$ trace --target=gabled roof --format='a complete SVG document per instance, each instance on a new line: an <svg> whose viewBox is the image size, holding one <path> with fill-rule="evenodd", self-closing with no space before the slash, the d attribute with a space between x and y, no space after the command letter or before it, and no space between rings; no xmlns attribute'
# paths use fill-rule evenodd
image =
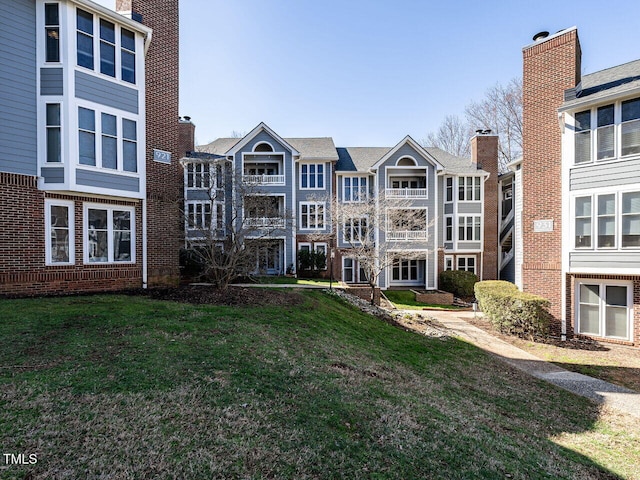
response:
<svg viewBox="0 0 640 480"><path fill-rule="evenodd" d="M338 160L338 156L335 145L331 137L320 137L318 138L286 138L285 140L299 152L301 160Z"/></svg>
<svg viewBox="0 0 640 480"><path fill-rule="evenodd" d="M478 172L485 172L482 170L477 168L476 164L472 162L470 158L467 158L455 156L437 147L425 147L425 150L429 152L442 166L445 174L459 175L462 174L478 174Z"/></svg>
<svg viewBox="0 0 640 480"><path fill-rule="evenodd" d="M619 95L636 90L640 90L640 59L627 63L586 75L582 76L582 81L574 88L565 91L565 102L560 110L566 110L583 103L600 100L612 96Z"/></svg>
<svg viewBox="0 0 640 480"><path fill-rule="evenodd" d="M237 152L252 139L261 132L264 131L273 138L280 143L286 148L290 150L292 155L296 156L299 155L299 152L263 122L259 123L252 131L247 134L229 149L229 151L225 153L228 155L233 155Z"/></svg>
<svg viewBox="0 0 640 480"><path fill-rule="evenodd" d="M399 142L396 146L392 148L375 163L371 168L376 169L392 155L405 145L409 145L410 146L424 157L428 161L431 163L439 170L441 169L441 165L418 143L414 140L408 135L404 139Z"/></svg>
<svg viewBox="0 0 640 480"><path fill-rule="evenodd" d="M308 138L283 138L277 137L299 154L301 160L327 160L334 161L338 160L338 155L332 137ZM232 150L237 151L236 146L244 139L236 138L219 138L206 145L198 146L197 149L202 152L212 153L220 155L231 155Z"/></svg>

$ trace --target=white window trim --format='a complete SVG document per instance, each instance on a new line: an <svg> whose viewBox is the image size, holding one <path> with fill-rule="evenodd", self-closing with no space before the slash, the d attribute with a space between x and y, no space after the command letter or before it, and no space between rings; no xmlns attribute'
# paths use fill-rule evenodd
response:
<svg viewBox="0 0 640 480"><path fill-rule="evenodd" d="M87 265L127 265L136 263L136 232L135 228L136 216L135 207L130 206L92 203L84 203L83 208L83 263ZM89 255L88 220L88 209L107 210L107 219L108 223L107 228L108 256L108 261L104 262L89 262ZM131 260L127 261L113 261L113 212L114 210L125 211L130 211L130 224Z"/></svg>
<svg viewBox="0 0 640 480"><path fill-rule="evenodd" d="M457 228L457 237L458 242L481 242L483 234L483 220L482 215L474 214L470 215L466 214L457 214L457 221L455 224L455 228ZM478 218L480 219L480 227L479 238L470 238L466 238L466 230L467 228L465 220L464 233L465 234L461 237L459 233L461 224L460 219L462 218L472 218L472 237L475 235L475 219Z"/></svg>
<svg viewBox="0 0 640 480"><path fill-rule="evenodd" d="M454 243L456 240L456 231L455 216L452 214L448 214L444 216L445 220L443 224L444 228L443 236L444 242L449 242ZM451 219L451 239L447 239L447 219Z"/></svg>
<svg viewBox="0 0 640 480"><path fill-rule="evenodd" d="M600 279L578 278L575 283L574 297L575 301L574 313L575 333L581 335L609 339L614 339L630 341L633 334L633 293L634 287L632 281L609 279ZM607 286L627 286L627 337L607 336L605 328L605 312L606 304L600 295L602 291ZM580 333L580 286L584 284L593 285L599 285L599 321L600 335L585 333Z"/></svg>
<svg viewBox="0 0 640 480"><path fill-rule="evenodd" d="M326 202L300 202L298 210L298 223L300 230L320 231L326 230L327 226L326 206ZM307 205L307 216L310 217L310 205L316 206L315 210L316 220L318 217L317 212L318 206L322 206L322 227L315 227L303 226L302 217L303 219L302 207Z"/></svg>
<svg viewBox="0 0 640 480"><path fill-rule="evenodd" d="M52 199L45 199L45 265L50 266L67 265L71 265L75 264L75 223L74 209L75 205L73 201ZM69 228L69 262L52 262L52 255L51 232L51 206L63 206L68 208L69 214L68 222Z"/></svg>
<svg viewBox="0 0 640 480"><path fill-rule="evenodd" d="M343 244L361 244L360 240L353 240L353 233L357 231L358 235L358 239L363 238L362 234L361 221L359 225L356 230L352 222L350 228L347 228L347 221L351 221L355 219L360 220L365 219L367 224L366 228L368 232L371 233L370 229L372 228L369 224L369 218L365 215L361 216L357 216L349 217L344 219L341 225L342 233L342 240ZM346 239L346 233L349 229L352 236L351 240Z"/></svg>
<svg viewBox="0 0 640 480"><path fill-rule="evenodd" d="M303 249L303 247L308 247L309 252L310 251L312 247L312 243L310 242L298 242L297 247L298 245L298 251L302 251Z"/></svg>
<svg viewBox="0 0 640 480"><path fill-rule="evenodd" d="M633 188L617 189L607 189L599 190L597 193L585 194L585 192L576 192L570 196L570 251L577 252L596 252L600 251L613 252L617 252L640 251L640 246L622 247L623 194L640 192L638 187ZM597 203L599 196L615 194L615 247L598 247L598 226ZM575 247L576 224L576 198L590 197L592 205L591 212L591 234L592 236L591 247Z"/></svg>
<svg viewBox="0 0 640 480"><path fill-rule="evenodd" d="M75 123L76 129L73 135L76 143L76 168L139 178L144 170L145 154L143 137L144 133L144 129L143 120L137 115L131 115L120 110L98 104L87 102L80 102L75 105ZM88 165L79 163L79 134L80 130L79 123L79 107L94 111L95 121L94 141L96 165ZM108 114L116 117L117 133L117 169L102 167L102 113ZM130 140L126 140L123 135L123 119L136 122L136 172L124 170L124 142ZM55 164L49 163L45 165L51 166Z"/></svg>
<svg viewBox="0 0 640 480"><path fill-rule="evenodd" d="M445 271L449 271L454 270L454 256L450 255L445 255L444 257L443 266L443 270ZM450 263L450 268L446 268L448 263Z"/></svg>
<svg viewBox="0 0 640 480"><path fill-rule="evenodd" d="M311 162L307 163L299 163L299 190L326 190L327 188L326 171L327 173L326 163L322 162ZM309 187L309 179L313 175L309 173L309 167L313 165L316 167L313 176L315 176L316 182L316 187ZM307 167L307 187L303 187L303 165ZM318 178L322 178L323 186L319 187L317 186L318 182ZM322 166L322 176L318 172L318 166Z"/></svg>
<svg viewBox="0 0 640 480"><path fill-rule="evenodd" d="M369 177L360 175L348 175L342 177L342 201L345 203L359 203L366 202L369 198L370 195L369 190ZM365 197L362 199L354 199L353 192L353 179L356 178L359 180L359 185L358 190L362 188L360 182L364 181L366 185L365 188ZM350 198L347 198L345 193L346 191L346 179L350 179L352 185L350 187Z"/></svg>
<svg viewBox="0 0 640 480"><path fill-rule="evenodd" d="M323 247L323 250L325 254L325 266L320 270L327 270L328 268L329 262L331 261L330 257L330 253L328 248L328 244L325 242L314 242L313 247L314 251L318 251L318 247Z"/></svg>
<svg viewBox="0 0 640 480"><path fill-rule="evenodd" d="M218 217L217 214L217 208L220 204L222 207L222 224L224 229L225 221L225 216L226 214L224 206L224 202L220 201L202 200L189 200L185 202L185 230L192 232L203 232L207 230L205 227L198 227L193 224L192 219L189 214L189 205L210 205L211 211L211 222L208 231L213 232L218 229L217 224ZM203 208L203 217L204 215L204 206Z"/></svg>
<svg viewBox="0 0 640 480"><path fill-rule="evenodd" d="M482 202L483 196L484 183L481 176L473 175L459 175L456 179L454 190L454 200L458 202ZM466 179L470 178L472 179L472 186L471 199L467 198L468 189L466 183ZM461 179L465 179L464 182L465 183L464 190L464 198L460 199L459 195ZM474 199L475 194L476 178L479 182L479 199L477 200Z"/></svg>
<svg viewBox="0 0 640 480"><path fill-rule="evenodd" d="M602 104L581 108L571 113L571 124L575 127L576 122L575 115L586 111L590 112L590 122L591 128L587 131L590 131L590 157L588 161L576 163L575 142L575 138L576 132L572 129L568 131L571 136L572 153L571 168L578 168L596 164L601 164L623 159L638 157L639 153L633 153L622 156L622 125L631 121L622 122L622 103L629 100L640 98L636 96L631 98L626 98L619 100L613 102L609 101ZM614 129L613 139L614 143L614 153L612 157L601 159L597 159L597 149L598 145L597 136L598 129L603 127L597 127L597 112L598 108L605 107L612 104L614 107L614 121L612 125Z"/></svg>

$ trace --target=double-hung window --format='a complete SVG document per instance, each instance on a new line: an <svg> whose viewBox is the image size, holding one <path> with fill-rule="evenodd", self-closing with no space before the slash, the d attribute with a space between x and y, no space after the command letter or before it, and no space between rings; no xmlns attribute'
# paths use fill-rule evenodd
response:
<svg viewBox="0 0 640 480"><path fill-rule="evenodd" d="M300 228L307 230L321 230L325 228L324 203L306 202L301 202L300 207Z"/></svg>
<svg viewBox="0 0 640 480"><path fill-rule="evenodd" d="M100 21L100 72L115 78L116 73L115 62L115 25L112 23L102 19Z"/></svg>
<svg viewBox="0 0 640 480"><path fill-rule="evenodd" d="M606 282L599 282L595 280L585 280L577 284L577 311L577 333L619 339L628 339L630 329L631 295L632 285L625 282L616 283Z"/></svg>
<svg viewBox="0 0 640 480"><path fill-rule="evenodd" d="M615 156L615 143L614 120L614 104L597 108L597 132L596 136L597 142L597 160L604 160L612 158Z"/></svg>
<svg viewBox="0 0 640 480"><path fill-rule="evenodd" d="M575 154L575 164L587 163L591 161L591 110L586 111L580 112L575 115L575 134L574 138Z"/></svg>
<svg viewBox="0 0 640 480"><path fill-rule="evenodd" d="M137 152L137 122L124 118L120 119L116 116L101 111L98 116L95 111L84 107L78 107L78 128L79 164L129 172L137 172L138 157ZM98 133L96 136L96 117L100 121ZM47 118L47 128L53 128Z"/></svg>
<svg viewBox="0 0 640 480"><path fill-rule="evenodd" d="M46 248L46 264L51 265L74 264L74 205L73 201L53 200L46 199L45 202Z"/></svg>
<svg viewBox="0 0 640 480"><path fill-rule="evenodd" d="M481 216L460 216L458 219L458 241L481 241Z"/></svg>
<svg viewBox="0 0 640 480"><path fill-rule="evenodd" d="M450 203L448 202L453 202L453 177L447 177L446 179L446 183L445 202Z"/></svg>
<svg viewBox="0 0 640 480"><path fill-rule="evenodd" d="M207 189L211 187L210 165L202 163L189 163L187 166L187 187L190 188Z"/></svg>
<svg viewBox="0 0 640 480"><path fill-rule="evenodd" d="M52 162L57 163L61 162L61 111L60 104L46 104L46 162Z"/></svg>
<svg viewBox="0 0 640 480"><path fill-rule="evenodd" d="M205 230L206 231L210 230L212 223L212 202L206 201L202 202L189 202L187 205L187 229L199 231Z"/></svg>
<svg viewBox="0 0 640 480"><path fill-rule="evenodd" d="M348 202L357 202L366 201L368 196L367 179L366 177L344 177L343 182L343 201Z"/></svg>
<svg viewBox="0 0 640 480"><path fill-rule="evenodd" d="M459 194L458 196L460 201L480 201L481 185L481 177L458 177L458 190Z"/></svg>
<svg viewBox="0 0 640 480"><path fill-rule="evenodd" d="M324 189L324 164L301 164L300 169L301 180L300 183L302 189Z"/></svg>
<svg viewBox="0 0 640 480"><path fill-rule="evenodd" d="M48 3L44 5L45 11L45 34L46 38L45 49L45 62L60 62L60 38L59 5L56 3Z"/></svg>
<svg viewBox="0 0 640 480"><path fill-rule="evenodd" d="M79 137L79 164L95 166L96 164L96 144L95 132L96 128L95 121L95 111L83 107L79 107L78 115Z"/></svg>
<svg viewBox="0 0 640 480"><path fill-rule="evenodd" d="M457 256L457 270L467 271L476 274L476 256Z"/></svg>
<svg viewBox="0 0 640 480"><path fill-rule="evenodd" d="M622 210L621 214L622 218L622 233L621 246L624 248L636 248L640 247L640 192L622 193Z"/></svg>
<svg viewBox="0 0 640 480"><path fill-rule="evenodd" d="M121 28L121 76L122 80L135 85L136 79L135 56L135 34L127 29Z"/></svg>
<svg viewBox="0 0 640 480"><path fill-rule="evenodd" d="M346 219L343 225L343 241L349 243L362 243L370 233L368 227L368 221L366 217L353 217Z"/></svg>
<svg viewBox="0 0 640 480"><path fill-rule="evenodd" d="M85 205L85 263L110 263L133 262L135 245L134 230L134 208L121 206Z"/></svg>
<svg viewBox="0 0 640 480"><path fill-rule="evenodd" d="M575 248L591 248L592 244L592 198L589 196L585 197L576 197L575 222Z"/></svg>
<svg viewBox="0 0 640 480"><path fill-rule="evenodd" d="M450 242L454 241L453 240L453 217L451 216L445 216L445 241Z"/></svg>
<svg viewBox="0 0 640 480"><path fill-rule="evenodd" d="M622 102L621 109L621 155L624 156L640 153L640 98Z"/></svg>
<svg viewBox="0 0 640 480"><path fill-rule="evenodd" d="M418 260L412 259L411 260L405 259L395 259L392 266L392 280L397 281L415 281L419 280L419 271Z"/></svg>
<svg viewBox="0 0 640 480"><path fill-rule="evenodd" d="M599 195L597 203L598 227L598 231L597 244L598 248L614 248L616 244L616 198L615 194L607 194L605 195Z"/></svg>
<svg viewBox="0 0 640 480"><path fill-rule="evenodd" d="M93 33L93 15L81 9L77 9L77 65L93 70L94 66Z"/></svg>

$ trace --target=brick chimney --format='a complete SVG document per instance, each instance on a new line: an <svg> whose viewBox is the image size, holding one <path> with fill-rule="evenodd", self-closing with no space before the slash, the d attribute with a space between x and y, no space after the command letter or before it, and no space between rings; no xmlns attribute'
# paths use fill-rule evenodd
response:
<svg viewBox="0 0 640 480"><path fill-rule="evenodd" d="M180 158L184 157L187 152L195 151L195 125L191 121L191 117L185 116L180 119L178 126L178 140L179 156Z"/></svg>
<svg viewBox="0 0 640 480"><path fill-rule="evenodd" d="M523 264L522 269L523 287L525 291L545 297L551 302L550 312L557 320L561 318L562 279L561 275L562 219L561 131L558 125L558 109L564 101L564 90L575 87L580 81L581 53L577 30L574 26L550 36L545 32L536 35L533 43L523 48L523 160L522 164L523 204L522 226L523 234ZM561 322L557 322L558 332Z"/></svg>
<svg viewBox="0 0 640 480"><path fill-rule="evenodd" d="M499 278L498 245L498 157L498 137L489 130L479 131L471 140L471 158L473 163L477 165L477 168L486 171L490 174L484 183L483 251L481 280L495 280Z"/></svg>

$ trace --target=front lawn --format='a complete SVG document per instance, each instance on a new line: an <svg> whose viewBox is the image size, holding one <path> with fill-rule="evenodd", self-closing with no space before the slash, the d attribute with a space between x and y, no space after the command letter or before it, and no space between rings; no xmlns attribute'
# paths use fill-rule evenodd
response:
<svg viewBox="0 0 640 480"><path fill-rule="evenodd" d="M35 455L38 463L24 466L10 465L0 457L0 478L350 478L519 478L637 478L640 461L640 421L605 411L584 399L524 375L467 343L453 339L433 339L396 328L353 308L334 296L320 291L291 292L288 304L245 307L194 305L127 296L99 296L0 301L0 453Z"/></svg>

